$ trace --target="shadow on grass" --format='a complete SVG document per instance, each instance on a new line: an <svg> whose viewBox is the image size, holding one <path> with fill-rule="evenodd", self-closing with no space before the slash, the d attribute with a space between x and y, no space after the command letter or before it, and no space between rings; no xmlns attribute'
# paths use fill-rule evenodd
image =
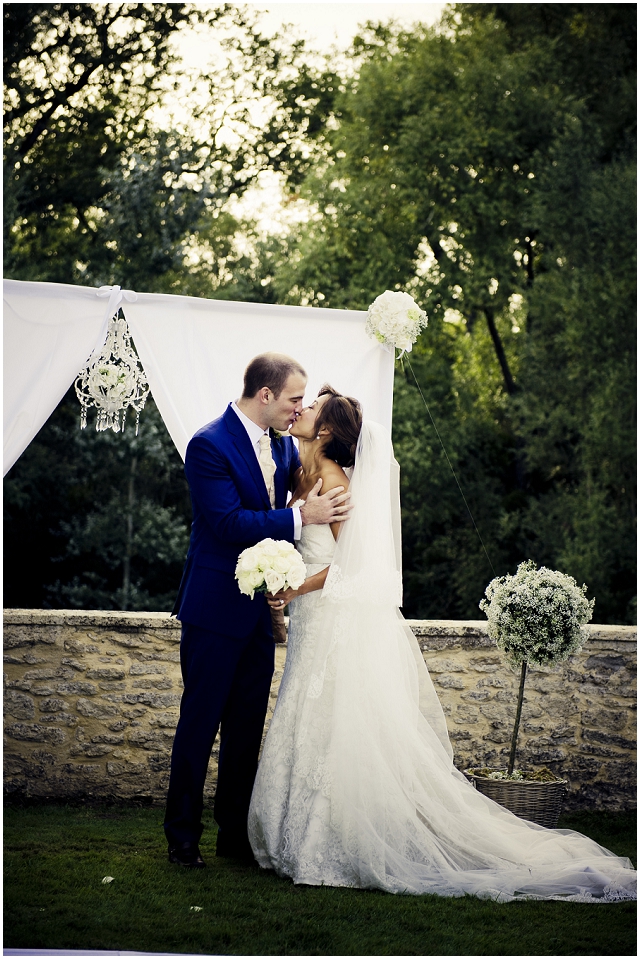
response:
<svg viewBox="0 0 640 959"><path fill-rule="evenodd" d="M166 860L161 809L143 807L28 805L5 808L5 947L166 952L212 955L330 956L345 955L556 955L635 955L635 904L590 905L554 902L493 903L469 897L458 898L394 896L380 892L298 886L259 869L215 858L215 826L211 820L200 845L209 868L194 872L171 866ZM635 813L576 813L565 816L560 825L581 831L617 853L635 858ZM102 884L104 876L113 876L113 882Z"/></svg>

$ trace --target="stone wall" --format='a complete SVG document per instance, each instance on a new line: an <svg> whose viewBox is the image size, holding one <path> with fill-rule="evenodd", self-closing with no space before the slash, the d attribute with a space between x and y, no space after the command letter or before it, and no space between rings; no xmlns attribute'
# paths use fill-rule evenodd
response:
<svg viewBox="0 0 640 959"><path fill-rule="evenodd" d="M588 639L580 652L555 669L532 668L528 669L518 742L517 765L526 768L546 766L569 781L570 789L564 808L604 808L615 810L634 808L636 803L636 696L637 632L635 627L588 625ZM509 669L487 633L486 622L454 622L410 621L444 708L458 768L480 765L505 767L508 759L519 685L519 673Z"/></svg>
<svg viewBox="0 0 640 959"><path fill-rule="evenodd" d="M178 716L181 687L179 664L180 625L164 613L135 613L80 611L6 610L4 615L5 677L5 793L23 797L142 799L163 802L167 786L171 745ZM519 743L519 763L524 766L547 766L571 781L567 808L631 808L635 803L636 630L630 627L589 626L589 639L582 651L557 670L529 670ZM444 706L458 766L506 764L519 677L506 667L483 622L410 621ZM286 647L276 647L276 665L271 702L273 708L286 656ZM215 791L217 752L214 748L207 788L209 798Z"/></svg>

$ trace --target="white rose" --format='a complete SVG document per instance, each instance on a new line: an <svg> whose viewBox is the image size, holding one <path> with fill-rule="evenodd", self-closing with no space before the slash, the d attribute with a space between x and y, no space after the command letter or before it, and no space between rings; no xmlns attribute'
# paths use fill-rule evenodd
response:
<svg viewBox="0 0 640 959"><path fill-rule="evenodd" d="M280 573L286 574L289 570L291 566L291 561L290 557L280 555L273 558L271 565L272 569Z"/></svg>
<svg viewBox="0 0 640 959"><path fill-rule="evenodd" d="M290 570L287 577L288 582L291 588L296 589L300 587L306 578L306 570L303 563L302 568L298 568Z"/></svg>
<svg viewBox="0 0 640 959"><path fill-rule="evenodd" d="M275 593L284 588L286 583L286 579L283 573L277 572L274 570L269 570L264 573L264 580L268 590L272 593Z"/></svg>
<svg viewBox="0 0 640 959"><path fill-rule="evenodd" d="M256 567L256 559L251 549L247 549L240 554L237 569L247 571Z"/></svg>
<svg viewBox="0 0 640 959"><path fill-rule="evenodd" d="M262 585L265 580L267 574L260 570L253 570L248 573L248 581L254 589Z"/></svg>
<svg viewBox="0 0 640 959"><path fill-rule="evenodd" d="M241 593L248 595L253 599L254 594L254 590L247 574L241 573L237 575L238 586Z"/></svg>

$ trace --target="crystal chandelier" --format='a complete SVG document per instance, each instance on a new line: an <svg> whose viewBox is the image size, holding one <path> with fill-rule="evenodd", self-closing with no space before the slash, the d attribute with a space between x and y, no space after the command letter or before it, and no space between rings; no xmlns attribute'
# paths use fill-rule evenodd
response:
<svg viewBox="0 0 640 959"><path fill-rule="evenodd" d="M136 435L138 435L140 413L144 406L150 390L144 372L133 349L125 318L117 312L109 321L106 341L103 348L95 359L91 358L86 368L81 371L75 382L75 388L81 407L81 430L87 426L87 411L94 406L97 410L96 431L111 429L115 432L124 431L127 408L132 407L136 412Z"/></svg>

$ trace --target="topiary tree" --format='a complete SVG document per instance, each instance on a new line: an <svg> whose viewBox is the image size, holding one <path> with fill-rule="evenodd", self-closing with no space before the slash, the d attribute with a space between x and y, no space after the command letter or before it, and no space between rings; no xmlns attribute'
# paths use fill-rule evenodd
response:
<svg viewBox="0 0 640 959"><path fill-rule="evenodd" d="M508 662L513 668L521 667L519 692L507 773L508 777L513 774L528 662L540 666L554 666L563 661L580 648L586 637L582 626L591 620L595 599L590 601L586 599L587 586L579 587L573 577L544 567L538 568L531 559L518 565L516 574L494 578L486 588L485 597L478 606L487 614L490 636L503 651Z"/></svg>

